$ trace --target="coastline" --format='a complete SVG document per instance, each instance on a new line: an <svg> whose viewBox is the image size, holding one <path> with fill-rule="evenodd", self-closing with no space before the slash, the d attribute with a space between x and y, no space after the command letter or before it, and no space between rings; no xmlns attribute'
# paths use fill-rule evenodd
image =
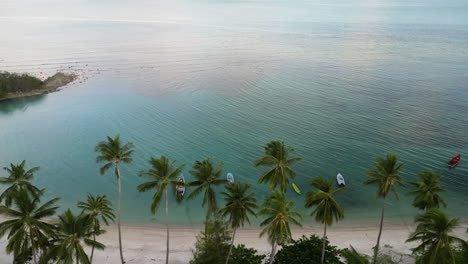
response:
<svg viewBox="0 0 468 264"><path fill-rule="evenodd" d="M166 229L159 224L151 226L147 225L124 225L122 227L122 234L125 260L129 264L145 264L164 263L166 246ZM378 226L341 226L337 225L327 229L327 236L333 245L339 248L346 248L352 245L358 252L370 255L378 233ZM404 243L410 233L415 229L415 225L400 225L385 223L382 235L382 250L386 253L402 259L402 263L414 263L412 258L404 254L409 254L414 244L410 243ZM177 227L172 226L170 232L170 264L187 264L191 258L197 236L201 228ZM106 245L105 251L95 251L94 263L118 263L120 259L118 251L117 234L117 226L114 224L104 228L108 231L97 240ZM244 245L257 249L259 253L268 255L271 248L266 239L259 237L260 232L259 228L237 230L235 243ZM323 230L321 226L316 226L292 230L293 238L297 239L303 235L308 236L312 234L322 235ZM6 236L0 240L0 263L11 263L11 257L5 254ZM454 231L463 238L468 240L468 233L464 233L467 225L463 223Z"/></svg>
<svg viewBox="0 0 468 264"><path fill-rule="evenodd" d="M0 101L29 97L43 95L54 92L78 79L78 74L74 73L69 73L59 72L44 80L44 84L43 84L41 89L38 89L26 92L18 92L8 93L3 97L0 98Z"/></svg>

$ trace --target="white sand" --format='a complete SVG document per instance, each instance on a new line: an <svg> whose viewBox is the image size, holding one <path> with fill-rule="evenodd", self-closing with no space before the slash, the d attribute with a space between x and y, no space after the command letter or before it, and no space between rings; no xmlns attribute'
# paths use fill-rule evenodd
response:
<svg viewBox="0 0 468 264"><path fill-rule="evenodd" d="M122 232L125 260L130 264L163 263L165 259L166 239L166 230L160 227L138 226L123 226ZM327 236L331 240L332 244L342 248L348 247L352 245L359 251L367 254L371 254L371 249L375 244L378 232L377 226L367 227L343 227L338 226L329 228ZM183 264L188 263L192 255L192 250L196 240L195 236L199 233L200 229L191 229L173 228L171 232L170 249L171 247L170 259L170 263L177 264ZM414 230L414 226L396 225L385 225L382 237L381 244L384 249L406 254L410 253L410 249L413 245L404 242L407 238L409 233ZM98 241L104 243L107 247L105 251L96 251L95 256L94 263L105 263L114 264L119 263L119 257L117 237L117 227L113 225L107 228L108 232L99 237ZM261 254L269 254L271 249L265 238L259 238L259 229L244 229L237 232L236 239L236 243L242 243L249 247L256 248ZM323 230L317 226L316 228L294 229L293 233L294 239L304 235L316 234L321 235ZM4 250L5 246L5 237L0 242L0 263L11 263L11 257L6 255ZM464 225L456 230L456 234L463 238L468 239L468 235L465 233L466 225ZM383 245L391 245L393 248L385 247ZM404 263L412 263L409 259Z"/></svg>

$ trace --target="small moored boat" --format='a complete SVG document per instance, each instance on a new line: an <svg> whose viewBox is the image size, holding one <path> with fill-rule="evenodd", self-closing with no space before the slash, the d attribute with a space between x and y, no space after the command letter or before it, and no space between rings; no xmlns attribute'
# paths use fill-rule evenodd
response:
<svg viewBox="0 0 468 264"><path fill-rule="evenodd" d="M302 194L300 190L297 186L296 184L292 183L292 186L295 192L300 195Z"/></svg>
<svg viewBox="0 0 468 264"><path fill-rule="evenodd" d="M336 177L338 185L341 186L346 186L346 185L343 175L340 173L338 173Z"/></svg>
<svg viewBox="0 0 468 264"><path fill-rule="evenodd" d="M449 167L453 167L452 168L456 166L457 166L461 159L461 155L459 154L456 156L451 158L449 162L447 163Z"/></svg>
<svg viewBox="0 0 468 264"><path fill-rule="evenodd" d="M233 184L234 182L234 175L232 173L228 173L227 176L227 180L229 184Z"/></svg>
<svg viewBox="0 0 468 264"><path fill-rule="evenodd" d="M182 184L176 186L176 191L183 197L185 193L186 188L185 185L185 179L183 175L184 174L180 174L179 178L179 182Z"/></svg>

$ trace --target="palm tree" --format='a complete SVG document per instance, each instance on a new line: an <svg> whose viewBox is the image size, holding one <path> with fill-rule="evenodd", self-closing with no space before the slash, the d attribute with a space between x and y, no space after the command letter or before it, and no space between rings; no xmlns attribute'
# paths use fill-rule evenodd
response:
<svg viewBox="0 0 468 264"><path fill-rule="evenodd" d="M338 221L344 218L344 211L334 198L336 194L345 189L344 187L339 188L335 189L333 180L329 181L322 177L317 177L309 184L317 189L316 191L307 193L305 200L305 207L308 208L315 206L317 207L313 210L311 214L313 217L315 214L315 221L324 224L323 244L322 248L321 263L324 264L325 249L326 235L327 225L332 225L333 221Z"/></svg>
<svg viewBox="0 0 468 264"><path fill-rule="evenodd" d="M220 210L221 215L225 217L229 216L229 223L233 229L233 233L230 247L228 255L225 263L228 264L229 259L231 254L236 232L237 228L244 226L244 223L247 222L250 224L250 220L248 214L255 216L257 215L254 211L257 207L256 200L253 196L255 195L255 191L249 192L251 185L249 184L243 184L235 183L231 185L226 185L227 192L220 193L223 195L226 202L225 207Z"/></svg>
<svg viewBox="0 0 468 264"><path fill-rule="evenodd" d="M202 204L203 208L207 203L208 207L207 212L207 216L217 211L217 207L216 194L213 188L216 186L219 186L228 182L226 179L220 179L222 174L221 163L215 166L211 161L207 158L202 161L196 161L192 168L195 169L189 172L196 178L196 181L190 182L188 186L197 186L189 195L186 199L191 199L193 198L204 190L205 190L203 199Z"/></svg>
<svg viewBox="0 0 468 264"><path fill-rule="evenodd" d="M414 195L415 197L413 203L414 207L422 210L426 210L434 208L439 208L441 204L442 206L446 207L447 205L443 199L438 193L448 191L445 189L441 188L440 183L441 178L442 178L440 174L436 174L431 170L425 170L418 173L418 177L419 177L421 181L409 183L415 187L414 191L408 193L407 195Z"/></svg>
<svg viewBox="0 0 468 264"><path fill-rule="evenodd" d="M415 222L419 223L416 229L416 231L411 234L407 242L420 241L420 245L413 249L413 252L420 255L417 260L416 264L455 264L454 253L454 245L464 245L465 241L457 237L450 235L454 228L458 226L458 218L449 219L443 212L437 209L430 209L423 214L416 217Z"/></svg>
<svg viewBox="0 0 468 264"><path fill-rule="evenodd" d="M58 207L53 205L60 199L58 197L40 205L39 197L33 197L24 189L22 189L11 197L15 208L10 208L6 206L0 205L0 214L11 219L0 223L0 238L8 233L8 243L6 249L8 254L12 253L15 259L21 258L27 255L32 255L34 263L37 263L37 259L38 251L44 242L55 236L55 226L44 221L43 219L54 215Z"/></svg>
<svg viewBox="0 0 468 264"><path fill-rule="evenodd" d="M89 264L90 261L84 249L84 245L99 249L104 249L105 246L91 238L95 235L93 216L89 214L82 213L75 216L69 209L59 216L59 222L58 226L59 230L58 237L53 241L55 244L51 248L46 257L47 264L50 259L58 259L57 263L68 264L73 264L74 260L77 263Z"/></svg>
<svg viewBox="0 0 468 264"><path fill-rule="evenodd" d="M295 150L293 147L286 147L283 141L274 140L270 142L264 146L265 152L261 158L254 162L254 167L263 166L267 166L271 168L263 174L259 180L259 183L268 183L270 188L275 188L279 187L283 192L287 192L287 188L289 184L289 178L295 178L296 174L294 170L289 166L303 159L299 158L290 158L289 154Z"/></svg>
<svg viewBox="0 0 468 264"><path fill-rule="evenodd" d="M125 263L123 255L122 247L121 230L121 197L122 193L121 188L121 176L119 166L120 162L128 163L132 162L133 147L134 147L133 143L129 143L123 144L120 140L120 135L117 135L113 138L107 136L107 141L99 142L97 146L95 147L95 151L101 154L96 158L96 162L106 162L100 169L101 176L110 168L115 164L115 175L117 176L118 188L118 213L117 217L118 223L118 232L119 246L121 262L123 264Z"/></svg>
<svg viewBox="0 0 468 264"><path fill-rule="evenodd" d="M78 202L78 207L91 216L93 224L93 230L94 232L93 237L93 241L96 241L96 234L100 233L104 233L105 231L101 229L100 225L101 225L100 221L102 221L105 225L109 225L109 221L115 221L115 216L113 212L112 204L106 197L106 195L102 195L94 196L92 194L88 194L86 202L81 202L83 201ZM90 263L92 263L94 252L94 244L91 251Z"/></svg>
<svg viewBox="0 0 468 264"><path fill-rule="evenodd" d="M267 234L269 243L272 245L272 250L270 256L270 264L273 263L277 245L284 245L291 241L292 237L290 226L290 222L298 226L302 226L299 220L294 217L302 218L302 213L292 210L293 205L293 201L287 201L284 193L279 190L274 190L272 194L268 197L266 199L259 213L267 218L259 225L264 228L260 234L261 237Z"/></svg>
<svg viewBox="0 0 468 264"><path fill-rule="evenodd" d="M398 156L395 154L388 153L385 158L377 157L375 164L374 162L375 169L367 171L367 175L372 178L364 182L365 185L376 184L378 189L377 192L377 198L383 198L383 203L381 216L380 223L380 227L376 245L374 248L373 264L376 263L378 254L383 225L385 202L388 193L392 191L398 200L398 195L396 189L397 184L404 187L403 181L399 175L400 171L404 164L398 162Z"/></svg>
<svg viewBox="0 0 468 264"><path fill-rule="evenodd" d="M168 158L162 155L159 159L153 158L152 157L149 161L152 167L149 171L141 171L139 176L146 176L150 178L150 181L141 184L137 187L139 192L145 192L154 188L155 192L153 196L153 201L150 208L152 213L155 214L157 210L161 200L163 193L165 195L166 223L167 234L166 245L166 264L170 263L169 262L169 217L168 212L169 208L168 203L168 185L171 184L173 188L174 194L179 195L179 193L175 191L176 185L180 184L180 181L176 177L181 173L182 169L185 165L177 166L176 161L170 162Z"/></svg>
<svg viewBox="0 0 468 264"><path fill-rule="evenodd" d="M31 183L34 173L38 171L40 167L35 167L28 170L25 169L26 161L24 160L19 164L15 165L10 163L10 167L4 167L4 170L8 172L9 176L7 177L0 177L0 184L6 184L10 185L0 196L0 203L5 199L5 204L8 208L11 205L14 194L18 192L21 189L25 189L30 194L36 198L40 194L40 190Z"/></svg>

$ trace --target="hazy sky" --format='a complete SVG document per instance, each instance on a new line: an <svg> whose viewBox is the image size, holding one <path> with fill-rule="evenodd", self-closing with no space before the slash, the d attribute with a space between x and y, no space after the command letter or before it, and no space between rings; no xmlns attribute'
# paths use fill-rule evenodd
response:
<svg viewBox="0 0 468 264"><path fill-rule="evenodd" d="M24 17L67 18L103 19L126 20L172 21L186 23L248 23L252 21L263 23L279 21L334 22L363 22L367 23L372 22L412 23L453 24L468 24L468 1L464 0L339 0L332 1L326 0L312 0L308 1L300 0L204 0L65 0L0 0L0 17Z"/></svg>

